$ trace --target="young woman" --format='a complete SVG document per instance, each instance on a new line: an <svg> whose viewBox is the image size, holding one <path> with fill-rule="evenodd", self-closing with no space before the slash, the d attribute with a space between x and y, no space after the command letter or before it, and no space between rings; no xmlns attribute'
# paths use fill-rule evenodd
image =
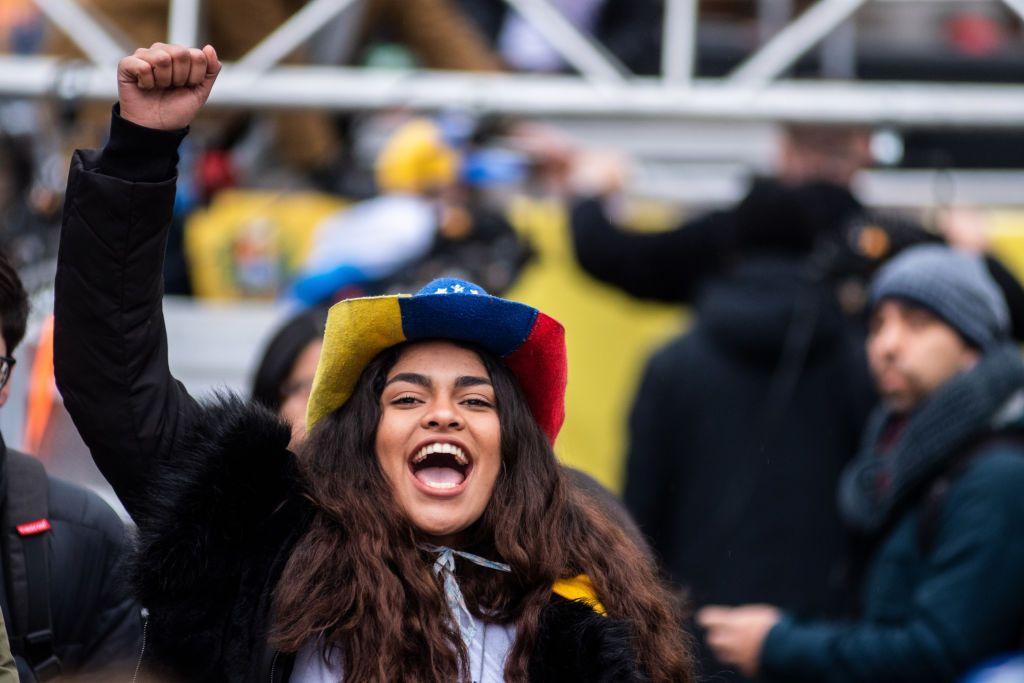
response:
<svg viewBox="0 0 1024 683"><path fill-rule="evenodd" d="M109 142L103 151L76 153L69 180L57 283L55 363L64 401L98 463L139 526L140 546L133 579L150 615L142 665L147 674L182 680L360 681L690 681L690 656L672 596L642 549L588 496L569 485L550 448L564 419L565 345L559 323L524 305L490 296L469 282L438 281L414 296L348 300L332 308L308 408L309 435L294 456L288 449L292 430L268 411L230 396L199 406L168 373L159 268L174 195L176 148L220 71L215 52L158 44L120 62L120 113L115 111Z"/></svg>

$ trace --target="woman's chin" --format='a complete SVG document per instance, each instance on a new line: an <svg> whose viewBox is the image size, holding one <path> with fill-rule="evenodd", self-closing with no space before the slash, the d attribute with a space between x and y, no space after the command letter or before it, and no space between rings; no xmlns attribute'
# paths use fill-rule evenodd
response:
<svg viewBox="0 0 1024 683"><path fill-rule="evenodd" d="M455 519L448 515L433 515L420 513L411 516L414 527L427 543L436 545L453 546L458 545L465 535L472 523L460 517Z"/></svg>

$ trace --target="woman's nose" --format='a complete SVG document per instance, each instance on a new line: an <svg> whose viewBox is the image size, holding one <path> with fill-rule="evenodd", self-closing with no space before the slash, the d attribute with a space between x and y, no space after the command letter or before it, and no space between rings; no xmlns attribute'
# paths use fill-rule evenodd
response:
<svg viewBox="0 0 1024 683"><path fill-rule="evenodd" d="M448 401L439 401L424 415L424 427L431 429L438 429L442 428L451 429L462 429L462 420L454 406Z"/></svg>

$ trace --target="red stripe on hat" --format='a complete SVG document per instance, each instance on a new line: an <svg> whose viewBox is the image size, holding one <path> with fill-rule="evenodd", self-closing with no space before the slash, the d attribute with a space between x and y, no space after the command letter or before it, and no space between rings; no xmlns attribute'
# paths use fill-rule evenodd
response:
<svg viewBox="0 0 1024 683"><path fill-rule="evenodd" d="M48 520L44 518L31 522L29 522L16 526L16 530L20 536L26 536L37 535L51 530L51 526Z"/></svg>
<svg viewBox="0 0 1024 683"><path fill-rule="evenodd" d="M533 327L525 342L504 360L517 376L535 418L553 445L565 419L565 395L567 383L567 362L564 329L560 323L543 313L538 313Z"/></svg>

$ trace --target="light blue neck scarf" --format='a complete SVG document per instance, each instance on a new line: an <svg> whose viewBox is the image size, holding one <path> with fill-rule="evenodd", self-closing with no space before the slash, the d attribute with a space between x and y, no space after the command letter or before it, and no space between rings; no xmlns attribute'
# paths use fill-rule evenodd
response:
<svg viewBox="0 0 1024 683"><path fill-rule="evenodd" d="M438 556L433 565L433 573L442 579L447 603L458 626L464 643L469 647L475 636L475 621L467 606L455 575L455 556L460 557L482 567L504 572L511 572L511 566L490 560L473 554L443 546L439 546L423 543L419 547Z"/></svg>

